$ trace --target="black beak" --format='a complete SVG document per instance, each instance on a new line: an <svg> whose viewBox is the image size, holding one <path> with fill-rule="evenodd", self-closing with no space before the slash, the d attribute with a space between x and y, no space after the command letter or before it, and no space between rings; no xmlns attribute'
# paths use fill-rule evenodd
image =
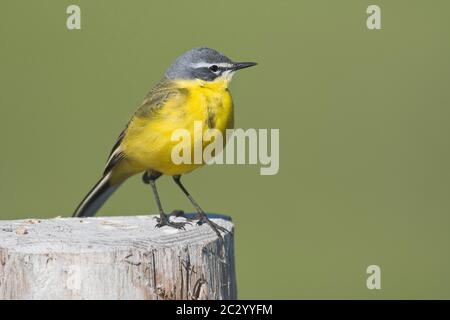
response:
<svg viewBox="0 0 450 320"><path fill-rule="evenodd" d="M234 71L246 68L257 65L257 63L253 62L237 62L232 64L234 65L230 68Z"/></svg>

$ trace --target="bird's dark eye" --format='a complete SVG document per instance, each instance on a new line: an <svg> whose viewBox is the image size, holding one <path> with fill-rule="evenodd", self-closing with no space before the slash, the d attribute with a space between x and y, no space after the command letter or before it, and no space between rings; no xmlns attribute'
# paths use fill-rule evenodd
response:
<svg viewBox="0 0 450 320"><path fill-rule="evenodd" d="M213 72L217 72L219 69L220 68L216 65L213 65L208 68Z"/></svg>

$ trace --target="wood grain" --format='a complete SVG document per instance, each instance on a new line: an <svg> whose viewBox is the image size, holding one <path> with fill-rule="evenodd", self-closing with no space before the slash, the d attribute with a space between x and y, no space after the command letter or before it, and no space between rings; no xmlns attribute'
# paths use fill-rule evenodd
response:
<svg viewBox="0 0 450 320"><path fill-rule="evenodd" d="M228 217L217 215L211 220L231 231L224 235L224 242L220 241L216 234L206 225L198 226L194 223L186 226L186 230L177 230L169 227L155 228L156 222L153 216L102 217L90 218L59 218L40 220L22 220L0 221L0 299L236 299L236 282L234 260L233 226ZM175 218L176 221L184 221L184 218Z"/></svg>

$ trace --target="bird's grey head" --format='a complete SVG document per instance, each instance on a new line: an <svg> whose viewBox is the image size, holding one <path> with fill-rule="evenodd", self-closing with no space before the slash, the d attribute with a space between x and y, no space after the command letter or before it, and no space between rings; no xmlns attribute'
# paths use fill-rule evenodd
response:
<svg viewBox="0 0 450 320"><path fill-rule="evenodd" d="M222 76L231 76L237 70L256 65L254 62L234 62L224 55L216 50L204 47L191 49L177 58L171 66L166 72L166 77L172 80L177 80L181 79L186 80L191 80L198 79L206 81L212 81Z"/></svg>

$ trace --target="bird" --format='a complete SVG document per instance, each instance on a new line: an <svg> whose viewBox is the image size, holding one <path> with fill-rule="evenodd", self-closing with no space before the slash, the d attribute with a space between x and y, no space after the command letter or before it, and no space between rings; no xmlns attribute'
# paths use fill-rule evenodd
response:
<svg viewBox="0 0 450 320"><path fill-rule="evenodd" d="M187 222L173 222L163 209L156 185L156 180L163 175L170 176L194 207L197 213L195 219L198 225L208 224L219 237L226 230L209 219L205 212L181 182L181 176L203 166L204 162L175 164L171 157L172 149L177 142L171 139L172 133L178 129L184 129L192 133L194 129L194 121L200 121L205 129L216 129L223 133L228 129L234 129L234 107L232 98L228 87L236 71L256 65L256 62L235 62L217 50L206 47L197 47L189 50L175 59L162 78L149 92L132 116L125 128L119 136L110 153L101 177L76 208L73 217L93 217L110 196L129 178L137 174L142 174L142 181L151 187L159 212L156 227L168 226L182 230ZM208 143L202 143L203 149Z"/></svg>

